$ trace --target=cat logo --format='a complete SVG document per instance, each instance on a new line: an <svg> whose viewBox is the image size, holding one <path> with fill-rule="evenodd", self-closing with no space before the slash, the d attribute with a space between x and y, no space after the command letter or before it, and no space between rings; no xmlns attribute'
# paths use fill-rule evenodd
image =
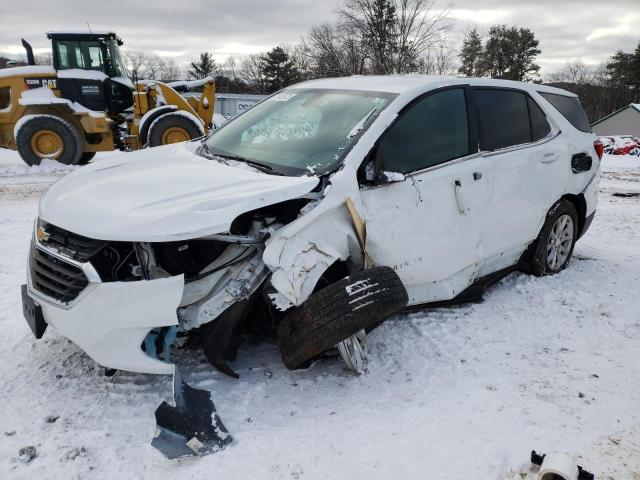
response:
<svg viewBox="0 0 640 480"><path fill-rule="evenodd" d="M24 80L28 89L47 87L53 89L57 89L57 79L47 78L28 78Z"/></svg>

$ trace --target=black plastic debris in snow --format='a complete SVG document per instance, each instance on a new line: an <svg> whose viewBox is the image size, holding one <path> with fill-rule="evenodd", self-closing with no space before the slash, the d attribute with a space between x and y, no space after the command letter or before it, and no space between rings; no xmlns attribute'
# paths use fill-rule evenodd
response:
<svg viewBox="0 0 640 480"><path fill-rule="evenodd" d="M226 446L233 443L233 439L218 415L211 397L211 392L192 387L183 381L179 369L175 367L173 388L175 407L165 401L155 410L156 426L156 434L151 444L171 460L186 456L203 455L221 450Z"/></svg>

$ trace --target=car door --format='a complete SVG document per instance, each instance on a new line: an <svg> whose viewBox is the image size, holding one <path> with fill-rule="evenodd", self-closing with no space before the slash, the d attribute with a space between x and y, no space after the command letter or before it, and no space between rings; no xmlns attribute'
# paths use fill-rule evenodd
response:
<svg viewBox="0 0 640 480"><path fill-rule="evenodd" d="M481 222L488 191L486 184L483 160L477 152L475 118L468 113L466 88L458 87L435 91L418 99L405 109L380 139L373 154L377 160L378 168L393 180L405 179L361 188L361 194L367 233L367 251L374 264L391 266L398 274L408 291L410 305L452 299L474 281L481 254Z"/></svg>
<svg viewBox="0 0 640 480"><path fill-rule="evenodd" d="M478 275L483 276L513 265L517 262L527 245L537 237L546 212L558 197L554 197L562 178L554 174L554 166L559 165L560 153L552 142L554 134L544 114L525 91L487 87L475 87L474 94L477 105L481 147L488 172L487 181L490 188L483 224L483 248L486 256Z"/></svg>

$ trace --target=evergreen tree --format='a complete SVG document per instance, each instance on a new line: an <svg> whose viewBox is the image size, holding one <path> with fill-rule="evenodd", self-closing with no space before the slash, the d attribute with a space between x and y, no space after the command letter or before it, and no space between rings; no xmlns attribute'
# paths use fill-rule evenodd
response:
<svg viewBox="0 0 640 480"><path fill-rule="evenodd" d="M189 76L194 79L203 79L209 76L215 76L213 75L217 68L217 67L211 53L207 52L203 52L199 54L199 58L195 60L190 63Z"/></svg>
<svg viewBox="0 0 640 480"><path fill-rule="evenodd" d="M640 92L640 42L633 53L627 53L622 51L618 51L611 57L609 62L606 67L609 78L612 86L630 88Z"/></svg>
<svg viewBox="0 0 640 480"><path fill-rule="evenodd" d="M481 64L483 53L482 39L475 28L473 30L469 31L463 42L462 48L459 55L461 65L458 72L470 77L476 76L480 76L484 73L481 70Z"/></svg>
<svg viewBox="0 0 640 480"><path fill-rule="evenodd" d="M283 48L279 46L261 56L261 73L265 80L267 85L268 92L272 93L298 81L300 77L299 72L294 62Z"/></svg>
<svg viewBox="0 0 640 480"><path fill-rule="evenodd" d="M531 80L533 76L537 75L540 69L539 65L534 63L535 58L542 52L538 49L539 42L531 30L524 28L510 27L506 25L494 25L490 29L480 64L480 70L494 78L500 78L519 81Z"/></svg>

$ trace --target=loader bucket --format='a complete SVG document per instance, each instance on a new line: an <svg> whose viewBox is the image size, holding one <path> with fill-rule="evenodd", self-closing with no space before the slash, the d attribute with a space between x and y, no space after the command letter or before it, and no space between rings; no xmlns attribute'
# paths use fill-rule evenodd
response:
<svg viewBox="0 0 640 480"><path fill-rule="evenodd" d="M192 387L182 380L179 370L175 368L173 389L174 393L175 407L164 401L155 411L156 425L156 435L150 444L170 459L176 459L182 457L208 454L222 449L234 441L217 413L210 392Z"/></svg>

